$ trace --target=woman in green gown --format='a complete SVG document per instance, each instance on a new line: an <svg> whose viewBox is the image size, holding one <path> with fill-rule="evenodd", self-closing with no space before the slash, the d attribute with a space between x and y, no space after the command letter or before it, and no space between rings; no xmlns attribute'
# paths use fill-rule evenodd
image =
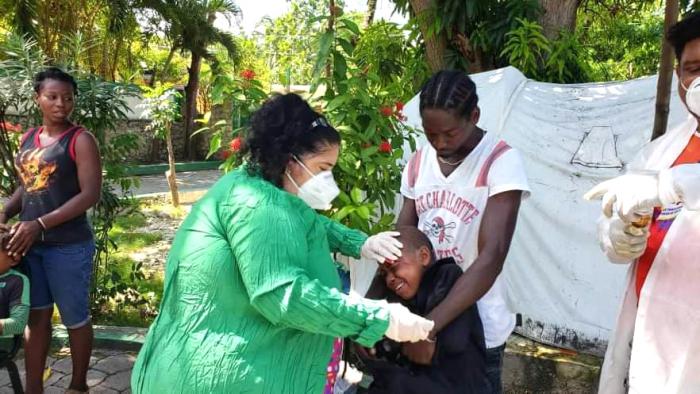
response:
<svg viewBox="0 0 700 394"><path fill-rule="evenodd" d="M299 96L288 94L271 99L253 116L251 128L244 144L245 164L223 177L197 202L177 233L166 263L165 286L159 315L151 327L133 370L131 390L135 393L322 393L335 337L348 337L368 347L385 335L398 341L416 341L426 339L433 324L397 304L379 303L348 297L339 291L341 283L330 254L336 252L355 257L362 256L379 260L398 258L401 246L390 232L369 237L318 214L314 209L327 209L338 191L331 172L337 160L340 143L340 135Z"/></svg>

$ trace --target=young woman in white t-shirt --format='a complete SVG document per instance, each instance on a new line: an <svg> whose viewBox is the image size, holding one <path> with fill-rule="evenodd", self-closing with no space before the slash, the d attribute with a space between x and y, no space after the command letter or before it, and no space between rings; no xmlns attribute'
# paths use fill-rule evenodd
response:
<svg viewBox="0 0 700 394"><path fill-rule="evenodd" d="M529 194L529 186L519 153L504 142L476 126L480 116L476 86L466 73L455 71L441 71L431 77L420 93L420 109L423 128L429 144L415 153L404 170L401 189L404 201L397 225L416 226L428 235L432 242L438 258L453 257L465 272L448 295L427 317L436 323L430 338L476 302L484 329L487 351L487 371L493 394L502 392L501 373L505 342L515 326L515 317L506 305L504 284L499 278L514 232L521 200ZM405 345L403 351L413 362L430 364L436 345L428 341Z"/></svg>

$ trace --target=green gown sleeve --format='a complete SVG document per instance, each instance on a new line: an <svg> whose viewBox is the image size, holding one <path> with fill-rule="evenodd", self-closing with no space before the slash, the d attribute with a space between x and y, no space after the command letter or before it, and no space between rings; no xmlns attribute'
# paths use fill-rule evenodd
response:
<svg viewBox="0 0 700 394"><path fill-rule="evenodd" d="M14 282L18 285L11 287L9 295L9 302L10 310L9 317L1 320L1 330L0 335L7 336L12 336L22 334L28 321L30 300L29 281L26 276L16 273L13 269L12 273L20 277L22 281Z"/></svg>
<svg viewBox="0 0 700 394"><path fill-rule="evenodd" d="M10 336L19 335L23 333L28 322L29 310L30 309L28 304L19 304L11 308L9 317L4 319L0 319L2 330L1 334L5 336Z"/></svg>
<svg viewBox="0 0 700 394"><path fill-rule="evenodd" d="M350 299L339 291L322 285L318 280L310 278L303 267L314 262L307 261L305 232L301 223L294 214L280 207L263 205L251 209L247 215L237 215L236 220L227 220L227 231L232 250L252 307L273 324L280 325L308 332L339 337L348 337L365 346L370 346L380 339L388 327L388 311L382 307L363 304Z"/></svg>
<svg viewBox="0 0 700 394"><path fill-rule="evenodd" d="M330 248L332 253L340 253L344 255L356 258L360 257L361 248L367 239L367 235L360 231L351 229L344 225L323 215L318 215L326 228Z"/></svg>

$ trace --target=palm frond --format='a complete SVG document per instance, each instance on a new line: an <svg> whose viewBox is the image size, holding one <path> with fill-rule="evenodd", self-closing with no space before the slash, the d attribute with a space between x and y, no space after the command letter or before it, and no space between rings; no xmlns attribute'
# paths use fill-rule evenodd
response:
<svg viewBox="0 0 700 394"><path fill-rule="evenodd" d="M17 0L15 4L14 17L12 23L13 30L20 35L35 38L37 37L37 30L34 22L37 16L37 0Z"/></svg>

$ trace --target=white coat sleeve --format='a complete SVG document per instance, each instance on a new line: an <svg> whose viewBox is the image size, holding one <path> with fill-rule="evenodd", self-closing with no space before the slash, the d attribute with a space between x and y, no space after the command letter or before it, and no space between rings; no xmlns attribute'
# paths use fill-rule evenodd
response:
<svg viewBox="0 0 700 394"><path fill-rule="evenodd" d="M659 174L659 198L663 205L682 202L686 208L693 211L700 210L700 164L686 164L663 170Z"/></svg>

